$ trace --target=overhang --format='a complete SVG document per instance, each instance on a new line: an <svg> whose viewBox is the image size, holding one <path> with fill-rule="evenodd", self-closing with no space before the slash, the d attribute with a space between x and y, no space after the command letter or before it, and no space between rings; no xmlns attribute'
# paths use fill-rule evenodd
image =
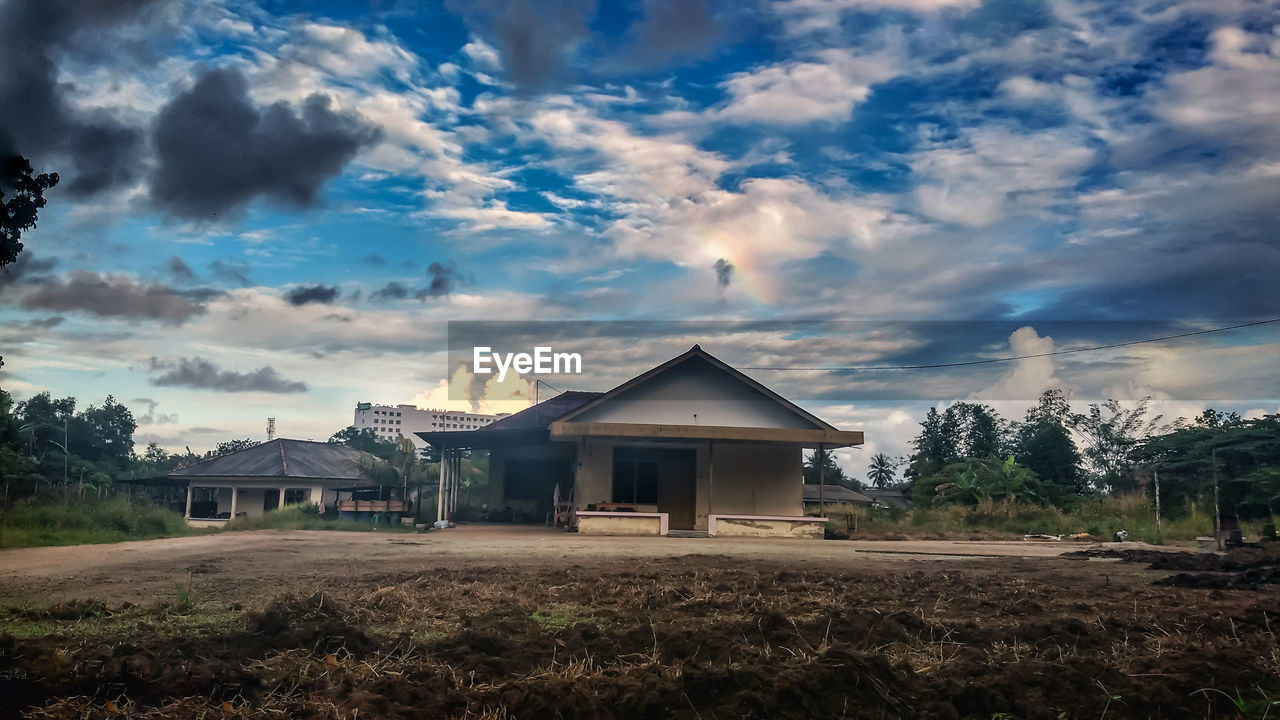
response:
<svg viewBox="0 0 1280 720"><path fill-rule="evenodd" d="M523 428L505 429L490 428L471 430L416 432L417 436L437 449L445 448L454 449L487 449L545 443L548 438L548 429L544 426Z"/></svg>
<svg viewBox="0 0 1280 720"><path fill-rule="evenodd" d="M816 447L820 445L827 448L863 445L864 437L862 431L844 431L832 429L804 429L657 424L612 423L557 421L550 424L551 439L569 439L579 437L610 437L644 439L689 440L706 440L799 445L803 447Z"/></svg>

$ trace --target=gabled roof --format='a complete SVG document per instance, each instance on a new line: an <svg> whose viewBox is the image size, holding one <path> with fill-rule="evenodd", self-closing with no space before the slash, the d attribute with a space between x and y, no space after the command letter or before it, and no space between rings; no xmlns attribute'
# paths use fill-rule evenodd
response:
<svg viewBox="0 0 1280 720"><path fill-rule="evenodd" d="M837 431L838 429L788 400L752 378L730 366L702 349L699 345L695 344L690 350L635 377L579 406L556 419L559 422L572 422L575 417L618 396L658 375L687 362L698 359L706 362L715 368L810 422L816 427L825 430Z"/></svg>
<svg viewBox="0 0 1280 720"><path fill-rule="evenodd" d="M165 477L176 478L211 477L262 478L280 477L320 479L362 480L360 461L361 453L343 444L280 438L242 450L203 461L171 472Z"/></svg>
<svg viewBox="0 0 1280 720"><path fill-rule="evenodd" d="M821 498L824 502L841 503L871 504L873 499L859 492L837 485L826 485L822 489ZM802 491L804 501L816 502L820 500L819 486L815 484L803 484Z"/></svg>
<svg viewBox="0 0 1280 720"><path fill-rule="evenodd" d="M603 394L602 393L585 391L566 391L562 393L516 413L507 416L476 430L476 432L484 432L541 427L546 427L551 423L576 410Z"/></svg>

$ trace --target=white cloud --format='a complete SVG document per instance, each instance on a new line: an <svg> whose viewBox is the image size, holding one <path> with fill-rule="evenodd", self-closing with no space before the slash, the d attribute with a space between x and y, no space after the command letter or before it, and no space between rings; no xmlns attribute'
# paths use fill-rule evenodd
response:
<svg viewBox="0 0 1280 720"><path fill-rule="evenodd" d="M851 50L821 50L812 61L792 61L733 75L722 84L731 99L712 114L714 120L732 123L760 123L776 125L799 125L814 122L840 122L849 120L854 107L870 95L872 85L892 78L900 72L898 55L889 51L863 56Z"/></svg>

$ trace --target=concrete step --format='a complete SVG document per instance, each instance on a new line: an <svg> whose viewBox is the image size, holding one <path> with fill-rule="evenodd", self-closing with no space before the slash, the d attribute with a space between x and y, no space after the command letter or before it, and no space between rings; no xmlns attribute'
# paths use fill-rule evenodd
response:
<svg viewBox="0 0 1280 720"><path fill-rule="evenodd" d="M710 537L706 531L698 530L668 530L668 537L677 538L706 538Z"/></svg>

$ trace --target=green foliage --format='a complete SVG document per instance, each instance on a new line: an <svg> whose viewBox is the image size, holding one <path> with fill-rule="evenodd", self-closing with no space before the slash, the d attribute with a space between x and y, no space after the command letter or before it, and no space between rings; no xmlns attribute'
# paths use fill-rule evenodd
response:
<svg viewBox="0 0 1280 720"><path fill-rule="evenodd" d="M400 448L399 442L381 440L371 428L358 429L354 426L348 426L332 435L327 442L345 444L354 449L371 454L383 460L390 461Z"/></svg>
<svg viewBox="0 0 1280 720"><path fill-rule="evenodd" d="M829 451L819 452L815 450L804 461L802 469L803 483L808 484L819 484L820 476L823 483L829 485L837 485L856 490L861 489L861 484L854 478L847 476L843 469L835 460Z"/></svg>
<svg viewBox="0 0 1280 720"><path fill-rule="evenodd" d="M863 509L859 511L859 537L907 536L1020 537L1025 534L1065 535L1085 533L1106 540L1118 529L1128 530L1131 539L1150 543L1169 542L1187 542L1212 533L1211 505L1203 502L1189 502L1165 509L1167 514L1158 532L1152 502L1148 497L1133 494L1118 496L1093 496L1082 498L1074 507L1067 509L1018 501L1000 502L988 499L975 505L915 506L907 510ZM1245 536L1259 537L1262 522L1245 522Z"/></svg>
<svg viewBox="0 0 1280 720"><path fill-rule="evenodd" d="M44 193L58 184L60 178L57 173L47 173L35 174L31 163L24 157L14 154L0 155L0 268L15 262L25 245L19 240L23 233L36 227L39 210L45 207ZM6 200L7 194L12 196Z"/></svg>
<svg viewBox="0 0 1280 720"><path fill-rule="evenodd" d="M235 439L217 443L214 450L205 455L205 459L223 456L251 448L260 444L260 442L249 438Z"/></svg>
<svg viewBox="0 0 1280 720"><path fill-rule="evenodd" d="M1153 438L1179 428L1180 422L1164 424L1160 415L1148 416L1151 397L1146 397L1131 408L1125 408L1120 401L1112 399L1104 403L1091 403L1086 413L1072 415L1068 421L1071 428L1084 439L1084 456L1101 487L1113 492L1122 492L1134 489L1133 472L1142 446Z"/></svg>
<svg viewBox="0 0 1280 720"><path fill-rule="evenodd" d="M409 531L413 529L397 525L375 525L369 522L329 519L319 515L317 506L309 503L302 503L283 507L256 517L239 517L224 526L226 531L261 530L265 529L288 530L335 530L368 532L376 530L391 531Z"/></svg>
<svg viewBox="0 0 1280 720"><path fill-rule="evenodd" d="M1034 502L1040 498L1038 479L1033 472L1016 464L1014 457L1010 455L1004 460L994 456L983 459L972 459L950 465L941 473L924 480L921 487L933 486L932 502L936 505L956 504L976 505L988 500Z"/></svg>
<svg viewBox="0 0 1280 720"><path fill-rule="evenodd" d="M882 489L897 485L897 469L904 461L900 458L891 458L883 453L876 453L871 459L867 473L867 478L870 485L875 488Z"/></svg>
<svg viewBox="0 0 1280 720"><path fill-rule="evenodd" d="M0 547L22 547L112 542L193 534L197 532L187 525L180 514L145 502L134 502L123 496L100 501L92 498L68 503L44 503L27 500L13 504L0 513Z"/></svg>

